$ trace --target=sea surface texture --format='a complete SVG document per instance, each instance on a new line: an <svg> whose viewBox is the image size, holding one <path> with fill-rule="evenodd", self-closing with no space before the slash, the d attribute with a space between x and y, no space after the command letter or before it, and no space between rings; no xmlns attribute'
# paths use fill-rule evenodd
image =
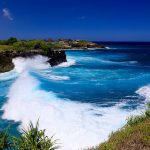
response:
<svg viewBox="0 0 150 150"><path fill-rule="evenodd" d="M55 139L59 139L60 147L61 150L76 150L96 145L108 139L110 133L120 128L126 123L126 119L131 115L138 114L145 110L146 106L146 102L150 101L150 43L108 43L104 43L109 49L98 50L66 51L68 62L63 63L56 67L51 68L47 62L47 58L42 56L36 56L32 59L18 58L12 60L16 68L9 72L0 74L0 105L1 109L0 114L0 130L11 124L11 133L15 135L19 134L20 129L27 126L30 120L34 123L39 119L40 128L45 129L48 136L54 135Z"/></svg>

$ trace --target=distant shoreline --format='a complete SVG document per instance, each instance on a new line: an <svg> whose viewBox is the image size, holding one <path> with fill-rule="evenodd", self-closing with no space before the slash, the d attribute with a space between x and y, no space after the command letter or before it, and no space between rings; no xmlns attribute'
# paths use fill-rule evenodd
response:
<svg viewBox="0 0 150 150"><path fill-rule="evenodd" d="M61 49L59 50L70 51L80 51L93 50L97 50L110 49L106 47L107 48L85 48L87 49L83 48L79 48L65 49Z"/></svg>

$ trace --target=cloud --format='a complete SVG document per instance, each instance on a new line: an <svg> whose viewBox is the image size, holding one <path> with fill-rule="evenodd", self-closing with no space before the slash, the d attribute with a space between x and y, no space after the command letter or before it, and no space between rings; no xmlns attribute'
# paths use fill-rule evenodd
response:
<svg viewBox="0 0 150 150"><path fill-rule="evenodd" d="M3 15L4 17L12 21L13 19L13 17L12 17L10 12L8 8L4 8L2 9Z"/></svg>

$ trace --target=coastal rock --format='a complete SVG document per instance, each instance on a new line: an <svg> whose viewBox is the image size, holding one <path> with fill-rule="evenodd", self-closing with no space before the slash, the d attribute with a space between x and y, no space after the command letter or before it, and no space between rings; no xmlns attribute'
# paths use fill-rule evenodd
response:
<svg viewBox="0 0 150 150"><path fill-rule="evenodd" d="M16 57L31 57L35 55L41 55L46 56L48 57L48 61L52 67L60 64L67 61L65 51L63 50L79 50L98 49L104 48L106 47L96 42L92 42L84 40L78 40L64 39L54 40L50 39L46 40L18 40L15 38L10 38L7 40L0 41L0 72L5 72L13 69L14 65L13 67L12 59Z"/></svg>
<svg viewBox="0 0 150 150"><path fill-rule="evenodd" d="M51 51L49 55L50 55L50 58L48 62L49 62L52 67L57 65L63 62L67 62L65 51Z"/></svg>
<svg viewBox="0 0 150 150"><path fill-rule="evenodd" d="M0 55L0 73L9 71L13 69L14 68L14 64L12 62L12 58L8 56L2 55Z"/></svg>
<svg viewBox="0 0 150 150"><path fill-rule="evenodd" d="M19 51L5 51L0 53L0 73L9 71L13 69L14 67L13 62L12 64L12 59L16 57L31 57L37 55L41 55L46 56L50 59L48 61L52 67L57 65L63 62L66 62L67 61L65 51L55 50L49 50L46 54L44 51L40 50L31 50L29 51L23 51L25 52Z"/></svg>

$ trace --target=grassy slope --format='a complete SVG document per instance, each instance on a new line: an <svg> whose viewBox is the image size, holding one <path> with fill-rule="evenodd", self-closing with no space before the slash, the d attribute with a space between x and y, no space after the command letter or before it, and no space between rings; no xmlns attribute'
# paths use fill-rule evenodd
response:
<svg viewBox="0 0 150 150"><path fill-rule="evenodd" d="M13 50L13 46L5 45L0 45L0 52L7 50Z"/></svg>
<svg viewBox="0 0 150 150"><path fill-rule="evenodd" d="M89 150L150 150L150 107L148 107L147 111L143 114L139 116L133 117L130 118L125 126L116 132L111 134L108 141L105 142L94 148L90 148Z"/></svg>

